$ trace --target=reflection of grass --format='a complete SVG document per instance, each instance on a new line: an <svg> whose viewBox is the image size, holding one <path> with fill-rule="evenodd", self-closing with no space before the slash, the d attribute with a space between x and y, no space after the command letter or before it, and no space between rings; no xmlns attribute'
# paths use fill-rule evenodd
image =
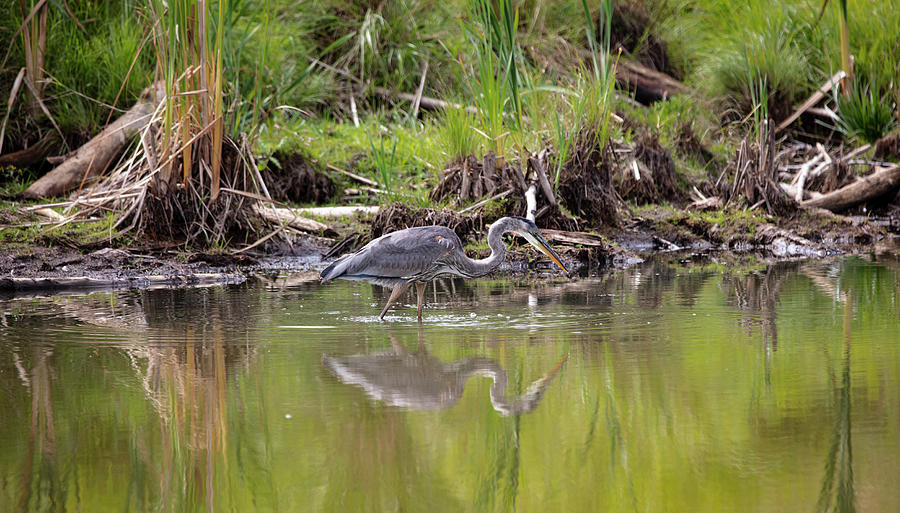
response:
<svg viewBox="0 0 900 513"><path fill-rule="evenodd" d="M853 513L855 509L855 500L851 435L851 364L850 355L854 305L852 289L844 305L843 331L844 341L841 383L837 399L836 410L832 440L825 463L825 470L816 510L824 513L832 511L839 513Z"/></svg>

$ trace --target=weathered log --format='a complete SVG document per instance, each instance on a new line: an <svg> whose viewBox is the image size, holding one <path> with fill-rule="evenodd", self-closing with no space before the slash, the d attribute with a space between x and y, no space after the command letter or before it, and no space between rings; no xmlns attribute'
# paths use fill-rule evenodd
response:
<svg viewBox="0 0 900 513"><path fill-rule="evenodd" d="M641 103L647 105L656 101L667 99L671 96L685 93L689 90L687 86L665 73L653 70L635 62L619 61L616 65L616 79L618 83L634 91L636 100Z"/></svg>
<svg viewBox="0 0 900 513"><path fill-rule="evenodd" d="M138 133L149 121L157 105L157 99L161 94L155 93L152 87L145 90L135 105L96 136L81 147L68 159L35 182L23 192L23 197L33 199L58 196L78 187L84 180L93 178L102 173L122 150L128 141Z"/></svg>
<svg viewBox="0 0 900 513"><path fill-rule="evenodd" d="M575 245L576 244L591 247L604 247L606 244L601 236L592 233L545 229L541 229L542 233L547 240L555 242Z"/></svg>
<svg viewBox="0 0 900 513"><path fill-rule="evenodd" d="M337 233L327 225L311 219L300 216L294 211L288 208L279 208L267 207L260 204L256 204L255 211L260 217L273 224L286 224L288 227L307 232L318 233L322 233L328 235L336 235Z"/></svg>
<svg viewBox="0 0 900 513"><path fill-rule="evenodd" d="M900 186L900 165L894 165L887 168L883 168L861 180L824 195L822 197L808 200L801 203L802 207L810 207L823 208L835 212L841 211L862 203L880 198L887 195L895 193Z"/></svg>
<svg viewBox="0 0 900 513"><path fill-rule="evenodd" d="M38 164L51 154L58 150L61 143L57 132L48 132L43 138L28 148L0 156L0 166L5 166L10 165L19 168L24 168Z"/></svg>

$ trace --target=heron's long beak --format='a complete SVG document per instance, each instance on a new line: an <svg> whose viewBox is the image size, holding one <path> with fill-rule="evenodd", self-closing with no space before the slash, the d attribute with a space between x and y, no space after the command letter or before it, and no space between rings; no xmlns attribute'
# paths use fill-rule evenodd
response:
<svg viewBox="0 0 900 513"><path fill-rule="evenodd" d="M558 255L550 246L544 237L538 232L534 234L523 234L528 242L530 243L549 258L565 272L569 272L566 267L562 264Z"/></svg>

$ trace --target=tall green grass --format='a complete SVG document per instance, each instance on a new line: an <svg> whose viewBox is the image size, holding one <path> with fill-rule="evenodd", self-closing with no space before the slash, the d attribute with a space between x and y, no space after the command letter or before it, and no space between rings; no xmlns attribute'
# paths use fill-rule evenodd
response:
<svg viewBox="0 0 900 513"><path fill-rule="evenodd" d="M866 75L858 72L854 78L848 91L834 92L833 99L837 107L838 119L835 127L846 137L857 138L867 143L873 143L887 134L897 123L895 116L896 105L889 93L889 88L883 86L877 74Z"/></svg>
<svg viewBox="0 0 900 513"><path fill-rule="evenodd" d="M462 108L447 108L441 112L437 119L437 123L441 128L439 134L441 148L450 161L461 159L471 154L477 154L482 146L480 138L473 129L476 119L474 115Z"/></svg>
<svg viewBox="0 0 900 513"><path fill-rule="evenodd" d="M96 133L109 118L111 105L126 110L150 82L153 66L150 51L138 52L143 32L140 17L140 3L130 0L117 2L68 2L70 13L62 2L46 2L45 58L37 80L42 99L52 115L67 136L74 136L77 143ZM27 67L27 53L34 53L24 45L24 38L20 35L14 41L1 37L0 52L10 51L4 69L0 71L0 90L8 92L12 78L20 67ZM24 92L20 92L12 113L19 131L14 137L27 140L34 135L29 133L47 122L30 108L22 110ZM19 2L6 2L0 9L0 32L11 36L22 24ZM8 97L4 97L0 108L5 109ZM29 8L37 2L23 2Z"/></svg>

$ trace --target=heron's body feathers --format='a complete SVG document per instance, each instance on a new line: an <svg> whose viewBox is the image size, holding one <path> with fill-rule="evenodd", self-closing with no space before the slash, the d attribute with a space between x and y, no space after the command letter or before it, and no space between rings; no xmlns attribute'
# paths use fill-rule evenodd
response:
<svg viewBox="0 0 900 513"><path fill-rule="evenodd" d="M455 252L462 254L462 245L458 236L448 228L440 226L427 226L406 229L387 234L372 241L355 253L343 256L334 262L320 274L324 282L337 278L348 279L359 279L391 285L401 281L427 281L429 276L445 267L444 259Z"/></svg>

